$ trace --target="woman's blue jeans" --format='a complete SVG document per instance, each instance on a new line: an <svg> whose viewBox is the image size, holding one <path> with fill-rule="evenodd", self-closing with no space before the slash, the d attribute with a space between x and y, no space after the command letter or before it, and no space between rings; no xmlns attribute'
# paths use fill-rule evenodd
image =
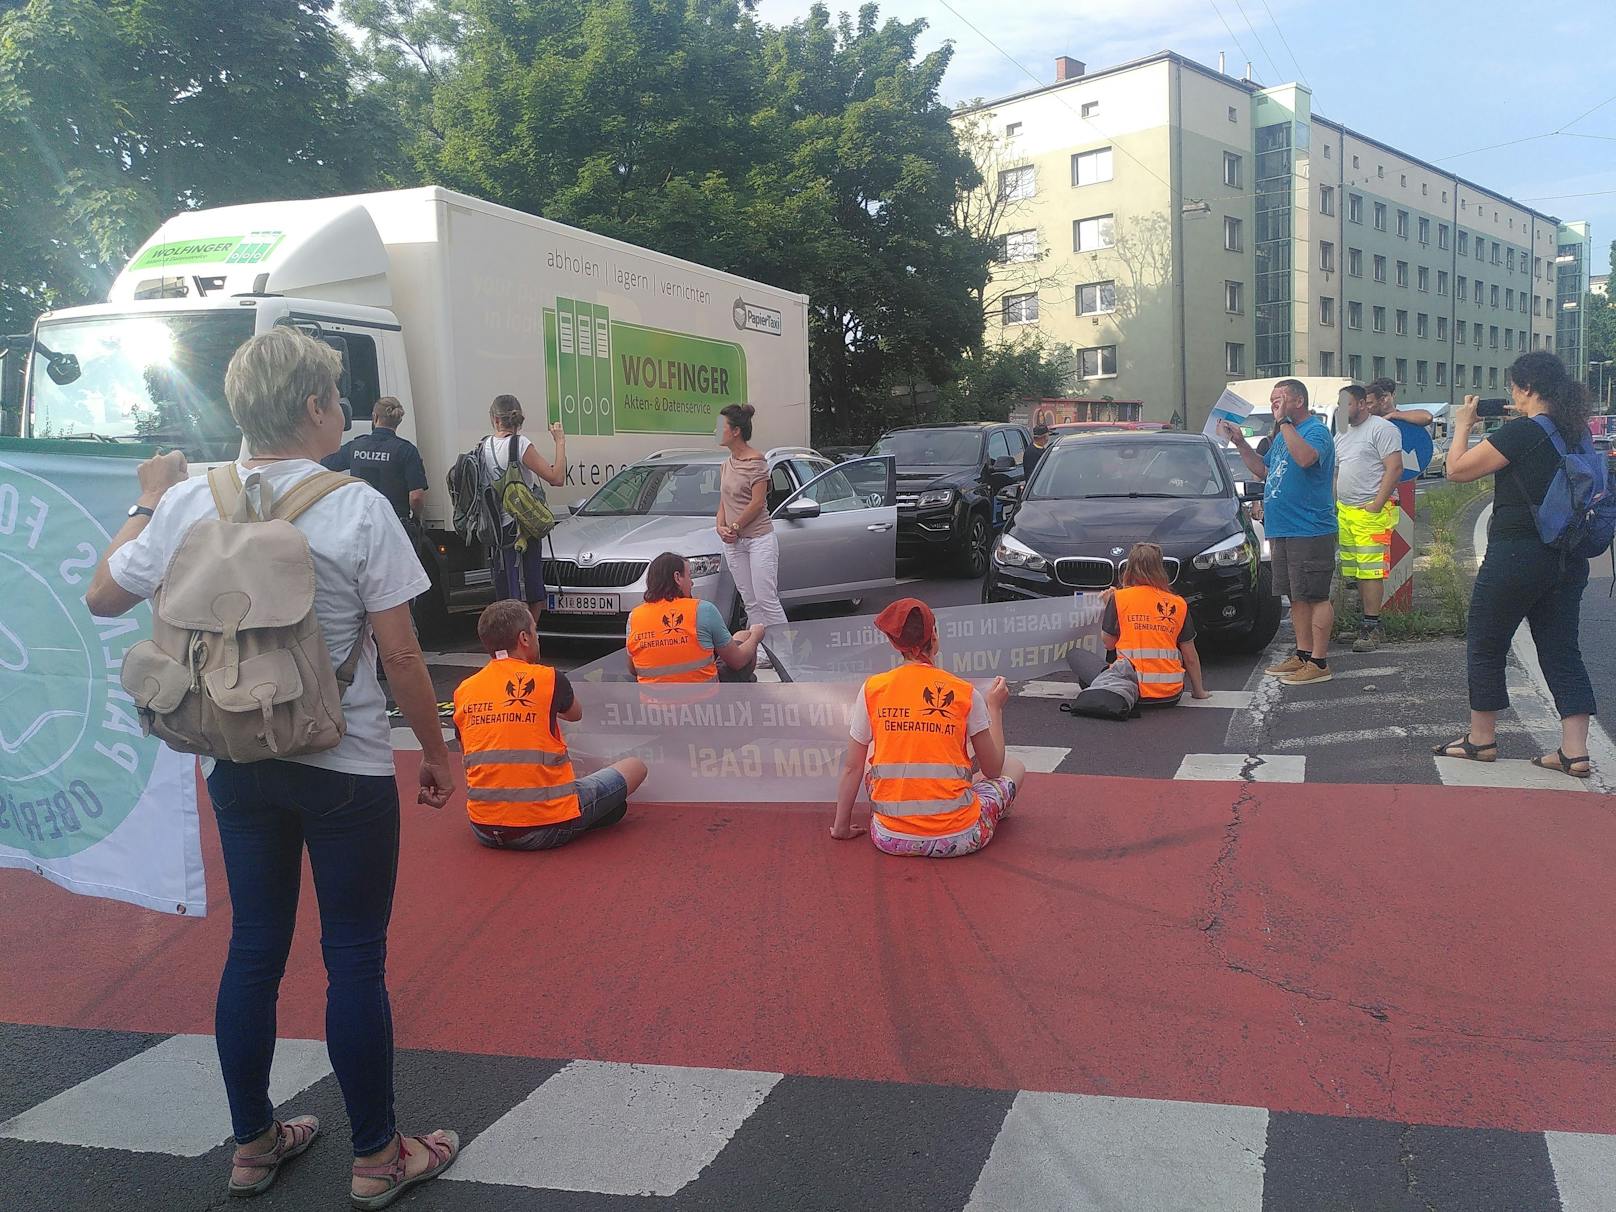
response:
<svg viewBox="0 0 1616 1212"><path fill-rule="evenodd" d="M1528 624L1545 680L1561 717L1596 713L1594 694L1579 645L1581 599L1589 578L1589 560L1565 556L1535 540L1510 538L1491 541L1473 588L1468 617L1467 644L1470 707L1476 711L1497 712L1509 707L1505 667L1513 638L1523 620Z"/></svg>
<svg viewBox="0 0 1616 1212"><path fill-rule="evenodd" d="M392 777L350 775L279 760L242 765L221 759L207 781L218 822L232 905L232 934L216 1006L216 1040L237 1142L245 1143L265 1133L274 1121L268 1081L275 1047L278 992L294 931L304 848L308 850L321 919L321 944L327 976L326 1047L347 1108L356 1157L386 1148L394 1136L393 1033L385 976L386 940L396 879L399 839L399 798Z"/></svg>

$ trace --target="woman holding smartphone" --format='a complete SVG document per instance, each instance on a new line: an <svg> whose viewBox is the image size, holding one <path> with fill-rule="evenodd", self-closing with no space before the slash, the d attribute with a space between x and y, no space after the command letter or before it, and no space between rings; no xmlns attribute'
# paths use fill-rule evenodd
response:
<svg viewBox="0 0 1616 1212"><path fill-rule="evenodd" d="M1584 385L1569 375L1559 357L1544 350L1520 356L1510 368L1511 411L1517 415L1473 447L1468 442L1483 401L1468 395L1455 417L1446 478L1461 484L1494 475L1494 500L1486 554L1474 586L1468 617L1467 659L1471 722L1467 734L1434 750L1437 755L1486 762L1497 759L1496 722L1498 712L1509 705L1504 669L1513 638L1523 619L1528 624L1544 674L1561 717L1562 741L1556 753L1533 759L1533 764L1576 778L1590 777L1588 733L1596 702L1579 646L1580 605L1589 574L1589 561L1548 546L1539 535L1535 515L1562 463L1552 440L1535 418L1548 416L1568 448L1575 448L1588 434L1589 403Z"/></svg>

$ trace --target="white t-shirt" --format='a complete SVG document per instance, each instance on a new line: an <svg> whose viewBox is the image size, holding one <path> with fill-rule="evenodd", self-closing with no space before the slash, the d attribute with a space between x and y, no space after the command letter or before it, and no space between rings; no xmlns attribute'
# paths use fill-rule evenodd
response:
<svg viewBox="0 0 1616 1212"><path fill-rule="evenodd" d="M484 438L480 445L481 458L491 478L496 479L502 474L509 462L511 435L493 435ZM516 435L517 447L517 457L524 482L533 490L541 501L545 500L545 485L525 463L526 452L534 445L525 435ZM502 525L510 526L513 520L509 514L502 511Z"/></svg>
<svg viewBox="0 0 1616 1212"><path fill-rule="evenodd" d="M869 716L866 698L862 686L857 695L850 724L850 738L856 742L866 745L873 743L873 724ZM966 735L971 738L991 728L986 696L979 688L975 688L967 721Z"/></svg>
<svg viewBox="0 0 1616 1212"><path fill-rule="evenodd" d="M340 488L315 504L293 523L308 539L316 571L315 611L334 666L340 665L352 650L365 616L407 603L431 585L395 512L379 492L362 482ZM112 555L108 570L125 591L148 599L154 595L180 542L197 522L218 515L205 477L195 477L167 491L143 532ZM385 696L378 681L375 639L368 638L353 682L341 700L347 733L336 748L288 760L323 769L358 775L393 775L394 766ZM243 481L260 474L278 496L322 468L310 460L291 459L254 469L236 466Z"/></svg>
<svg viewBox="0 0 1616 1212"><path fill-rule="evenodd" d="M1337 464L1336 475L1336 500L1352 506L1365 507L1372 504L1377 494L1384 471L1384 460L1395 453L1401 462L1401 435L1397 427L1384 417L1370 416L1357 426L1349 426L1346 432L1334 437Z"/></svg>

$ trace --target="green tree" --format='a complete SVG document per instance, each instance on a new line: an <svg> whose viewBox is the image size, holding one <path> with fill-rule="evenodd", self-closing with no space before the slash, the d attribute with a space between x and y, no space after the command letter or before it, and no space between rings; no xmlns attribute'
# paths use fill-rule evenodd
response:
<svg viewBox="0 0 1616 1212"><path fill-rule="evenodd" d="M381 179L397 151L385 114L354 94L351 49L330 21L331 0L259 0L224 6L213 0L30 0L0 10L0 255L0 330L19 331L43 308L92 300L105 292L118 266L164 217L183 209L273 198L326 195L364 188Z"/></svg>
<svg viewBox="0 0 1616 1212"><path fill-rule="evenodd" d="M1036 339L983 345L963 359L957 377L938 392L938 412L943 419L1007 421L1011 408L1021 400L1064 397L1071 387L1075 355L1070 345L1048 345Z"/></svg>

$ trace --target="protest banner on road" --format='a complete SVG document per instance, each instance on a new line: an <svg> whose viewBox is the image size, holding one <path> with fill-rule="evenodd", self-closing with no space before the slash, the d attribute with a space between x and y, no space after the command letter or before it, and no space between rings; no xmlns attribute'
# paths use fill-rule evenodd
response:
<svg viewBox="0 0 1616 1212"><path fill-rule="evenodd" d="M0 440L0 610L0 866L28 869L75 893L113 898L169 913L202 915L206 904L198 822L196 761L144 736L132 701L119 683L123 653L150 634L150 607L144 603L121 619L95 619L82 601L97 562L139 491L132 448Z"/></svg>

